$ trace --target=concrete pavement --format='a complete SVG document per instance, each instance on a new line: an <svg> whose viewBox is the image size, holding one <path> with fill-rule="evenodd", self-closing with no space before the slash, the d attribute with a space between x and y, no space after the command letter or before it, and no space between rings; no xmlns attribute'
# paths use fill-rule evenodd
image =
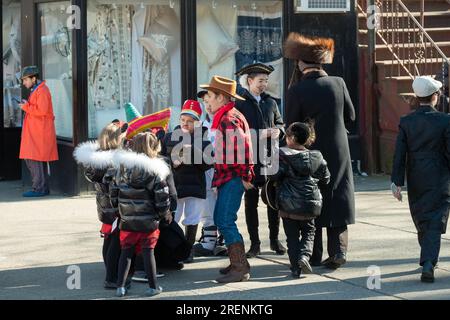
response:
<svg viewBox="0 0 450 320"><path fill-rule="evenodd" d="M162 294L152 299L274 300L279 299L295 300L320 299L450 299L450 235L443 236L440 262L436 274L436 282L432 284L421 283L418 263L419 251L415 229L409 215L406 196L401 204L391 197L388 178L384 176L375 176L370 178L356 177L357 223L349 227L350 243L347 265L339 270L330 271L320 267L314 269L314 273L295 280L290 277L288 256L277 256L269 251L267 220L264 206L261 202L260 215L260 233L263 253L259 258L251 259L251 281L221 285L213 282L218 275L218 268L228 264L225 257L200 258L180 271L169 271L158 283L165 289ZM104 267L101 256L102 239L98 236L100 225L97 219L94 196L70 197L55 195L42 199L26 200L21 197L23 188L20 182L0 182L0 299L114 299L114 291L103 290ZM134 283L127 299L144 299L145 284ZM80 289L69 290L67 284L73 284L71 266L80 269ZM248 241L242 205L238 222L244 238ZM375 278L368 278L373 271L379 271L381 276L380 287ZM284 231L280 229L281 239L285 241Z"/></svg>

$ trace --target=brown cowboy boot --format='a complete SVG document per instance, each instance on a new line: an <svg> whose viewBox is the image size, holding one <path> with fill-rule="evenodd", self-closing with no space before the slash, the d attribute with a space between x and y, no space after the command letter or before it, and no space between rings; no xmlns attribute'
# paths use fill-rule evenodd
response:
<svg viewBox="0 0 450 320"><path fill-rule="evenodd" d="M228 247L229 258L231 265L230 271L225 275L215 280L220 283L229 283L234 282L247 281L250 277L249 270L250 272L250 267L246 258L244 244L242 243L234 243Z"/></svg>

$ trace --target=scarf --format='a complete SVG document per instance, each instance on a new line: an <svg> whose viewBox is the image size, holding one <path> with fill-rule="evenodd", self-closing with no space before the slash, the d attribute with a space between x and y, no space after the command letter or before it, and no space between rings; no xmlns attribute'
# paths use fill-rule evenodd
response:
<svg viewBox="0 0 450 320"><path fill-rule="evenodd" d="M224 114L234 108L235 104L235 102L229 102L229 103L221 107L214 116L213 122L211 128L211 129L215 130L217 129Z"/></svg>

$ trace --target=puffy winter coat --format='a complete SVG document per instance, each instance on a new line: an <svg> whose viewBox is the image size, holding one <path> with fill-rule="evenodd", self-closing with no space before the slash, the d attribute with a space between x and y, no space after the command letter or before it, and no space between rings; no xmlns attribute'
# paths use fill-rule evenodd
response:
<svg viewBox="0 0 450 320"><path fill-rule="evenodd" d="M112 150L106 151L99 150L99 145L95 142L86 142L81 144L74 150L74 159L85 168L85 176L88 181L92 182L97 193L96 197L98 218L101 222L107 224L112 224L119 215L117 205L112 205L110 199L110 184L112 177L111 172L114 172L113 167L113 156L115 151Z"/></svg>
<svg viewBox="0 0 450 320"><path fill-rule="evenodd" d="M114 154L114 163L116 170L112 183L118 187L118 205L120 216L120 230L146 233L154 231L158 228L160 220L170 213L170 204L171 206L169 185L167 180L170 174L170 170L166 162L161 158L150 158L143 154L139 154L129 151L119 151Z"/></svg>
<svg viewBox="0 0 450 320"><path fill-rule="evenodd" d="M280 168L278 173L269 179L277 181L277 202L281 217L301 220L314 219L320 215L322 207L322 196L318 185L327 185L330 180L330 174L325 160L320 152L307 150L301 151L285 147L280 149Z"/></svg>

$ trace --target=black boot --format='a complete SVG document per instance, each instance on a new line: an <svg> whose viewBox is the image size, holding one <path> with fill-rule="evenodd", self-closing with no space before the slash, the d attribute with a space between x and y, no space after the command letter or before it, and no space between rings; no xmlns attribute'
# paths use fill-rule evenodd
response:
<svg viewBox="0 0 450 320"><path fill-rule="evenodd" d="M286 249L281 243L279 240L271 240L270 243L270 248L271 250L276 252L277 255L283 255L286 253Z"/></svg>
<svg viewBox="0 0 450 320"><path fill-rule="evenodd" d="M434 281L434 267L431 261L426 261L423 266L422 274L421 276L421 280L422 282L433 283Z"/></svg>
<svg viewBox="0 0 450 320"><path fill-rule="evenodd" d="M256 256L261 254L260 247L260 243L252 243L250 247L250 248L246 254L247 258L251 258L256 257Z"/></svg>
<svg viewBox="0 0 450 320"><path fill-rule="evenodd" d="M183 262L186 263L192 263L194 260L194 250L193 246L195 242L197 233L198 225L188 225L190 226L186 226L185 230L186 234L186 238L188 242L191 246L192 248L189 257Z"/></svg>

